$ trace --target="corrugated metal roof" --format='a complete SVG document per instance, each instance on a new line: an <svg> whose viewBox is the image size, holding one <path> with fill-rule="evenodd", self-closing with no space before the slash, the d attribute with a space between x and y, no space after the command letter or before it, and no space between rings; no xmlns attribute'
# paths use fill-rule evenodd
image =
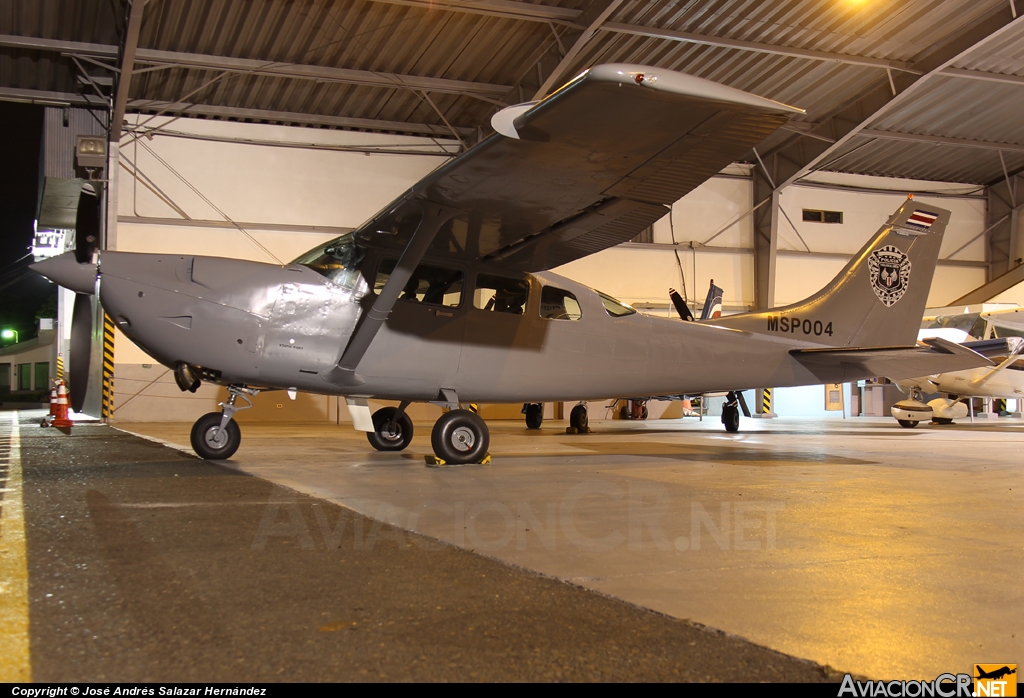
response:
<svg viewBox="0 0 1024 698"><path fill-rule="evenodd" d="M145 7L139 48L264 62L269 66L308 66L363 71L380 79L358 84L349 79L268 75L257 70L225 72L216 66L161 66L151 59L136 66L152 70L134 76L130 95L134 109L146 111L146 103L192 103L241 118L270 119L264 113L285 113L297 123L329 121L329 117L370 120L359 124L401 131L395 123L424 124L443 133L446 121L464 133L489 126L489 118L499 106L531 98L582 29L568 26L566 18L591 6L586 0L553 0L488 5L488 0L475 0L474 11L457 11L445 0L433 4L411 0L164 0ZM1006 11L1006 0L869 0L859 3L836 0L641 0L623 3L559 75L564 81L590 65L614 61L643 63L687 72L806 109L805 121L818 122L873 86L888 83L885 68L774 52L826 52L865 61L887 61L901 67L922 59L994 11ZM1024 104L1024 85L943 76L930 80L906 105L868 124L871 129L1022 145L1024 130L1014 127ZM124 21L110 0L8 0L0 11L0 35L117 46ZM847 171L888 174L913 169L956 181L988 181L993 150L879 139L832 164ZM18 47L0 42L0 94L34 90L69 94L93 89L80 84L72 59L58 51ZM1024 30L1024 26L982 46L953 67L1004 76L1024 76ZM391 86L405 76L495 85L487 93ZM623 24L678 34L704 36L705 43L623 33ZM521 15L535 8L559 8L555 22L506 17L509 6ZM714 45L715 41L752 42L767 49ZM86 70L100 76L104 69L85 63Z"/></svg>

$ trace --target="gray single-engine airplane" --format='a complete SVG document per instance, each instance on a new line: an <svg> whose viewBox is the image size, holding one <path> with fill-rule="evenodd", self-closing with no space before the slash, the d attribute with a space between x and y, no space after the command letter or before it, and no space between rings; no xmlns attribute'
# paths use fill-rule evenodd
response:
<svg viewBox="0 0 1024 698"><path fill-rule="evenodd" d="M840 382L882 375L901 377L984 366L989 359L942 339L914 346L949 211L907 200L825 290L795 305L694 324L647 316L606 295L545 270L629 240L668 212L671 204L741 156L801 110L665 68L618 64L593 67L541 101L503 109L491 121L497 132L427 176L359 228L282 265L200 256L78 250L33 265L39 273L77 292L75 317L88 315L89 294L96 292L107 314L128 337L173 372L180 389L194 391L204 380L228 386L229 396L219 412L203 415L192 428L192 446L202 458L228 459L240 445L236 403L269 388L345 396L356 425L379 451L404 450L414 435L406 407L417 400L450 407L433 426L431 442L438 461L454 464L482 462L486 457L490 435L484 421L459 403L595 400L616 396L683 394ZM368 398L400 401L370 415ZM732 405L724 418L727 428L738 426L738 411ZM582 403L572 411L571 425L587 419ZM80 229L97 217L80 212Z"/></svg>

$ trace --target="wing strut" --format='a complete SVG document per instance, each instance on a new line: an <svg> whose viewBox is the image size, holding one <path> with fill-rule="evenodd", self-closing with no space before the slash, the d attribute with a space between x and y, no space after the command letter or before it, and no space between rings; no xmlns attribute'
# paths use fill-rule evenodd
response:
<svg viewBox="0 0 1024 698"><path fill-rule="evenodd" d="M400 294L409 280L441 226L457 213L457 209L429 202L421 202L423 218L410 238L395 267L370 310L365 314L361 323L353 335L337 365L323 374L325 379L338 385L356 385L362 382L355 372L362 358L380 328L384 324Z"/></svg>

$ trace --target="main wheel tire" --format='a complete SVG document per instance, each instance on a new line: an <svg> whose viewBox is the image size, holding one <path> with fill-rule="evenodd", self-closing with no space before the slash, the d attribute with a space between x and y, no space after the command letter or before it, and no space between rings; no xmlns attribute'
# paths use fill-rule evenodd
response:
<svg viewBox="0 0 1024 698"><path fill-rule="evenodd" d="M543 421L543 403L531 403L526 405L525 420L527 428L532 430L536 430L541 428Z"/></svg>
<svg viewBox="0 0 1024 698"><path fill-rule="evenodd" d="M953 424L953 418L941 418L933 417L932 422L938 425L949 425Z"/></svg>
<svg viewBox="0 0 1024 698"><path fill-rule="evenodd" d="M916 420L897 420L900 426L904 428L912 428L916 427L920 422Z"/></svg>
<svg viewBox="0 0 1024 698"><path fill-rule="evenodd" d="M485 422L477 415L467 410L458 409L443 414L434 425L431 436L431 444L436 456L449 464L479 463L487 453L489 446L489 431Z"/></svg>
<svg viewBox="0 0 1024 698"><path fill-rule="evenodd" d="M404 411L396 421L395 416L399 409L395 407L385 407L376 411L372 416L374 432L367 432L367 438L370 444L378 451L402 451L411 443L414 431L412 421ZM389 425L394 422L393 429L389 429Z"/></svg>
<svg viewBox="0 0 1024 698"><path fill-rule="evenodd" d="M204 459L213 460L221 460L230 458L237 450L241 441L240 429L236 421L231 419L222 432L219 428L222 417L220 412L210 412L196 421L191 431L191 444L195 452Z"/></svg>
<svg viewBox="0 0 1024 698"><path fill-rule="evenodd" d="M570 411L570 426L580 431L584 431L588 428L589 424L588 412L586 406L582 405L577 405Z"/></svg>
<svg viewBox="0 0 1024 698"><path fill-rule="evenodd" d="M734 433L739 431L739 410L736 406L723 406L722 421L727 432Z"/></svg>

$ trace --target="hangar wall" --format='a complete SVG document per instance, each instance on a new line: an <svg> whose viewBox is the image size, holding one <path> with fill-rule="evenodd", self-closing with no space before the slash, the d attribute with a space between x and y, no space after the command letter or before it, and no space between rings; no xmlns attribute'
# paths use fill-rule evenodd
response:
<svg viewBox="0 0 1024 698"><path fill-rule="evenodd" d="M453 142L425 138L195 119L128 115L137 135L126 137L118 179L118 226L109 246L124 251L219 255L267 262L288 261L304 251L357 226L446 159ZM653 226L653 243L628 243L554 270L655 313L669 313L668 287L684 288L699 309L711 278L724 289L726 310L739 310L753 306L753 271L752 184L746 166L732 166L675 204L670 215ZM780 223L776 297L779 304L797 301L822 287L904 199L903 191L967 192L964 186L820 173L817 180L835 185L887 189L879 193L792 186L781 197L786 215ZM225 391L206 385L195 395L182 394L168 372L118 332L115 342L114 421L191 421L216 408ZM259 397L253 410L239 414L239 419L347 421L347 412L335 398L302 395L294 402L276 395ZM975 266L941 265L928 303L933 306L957 298L984 282L984 240L979 238L955 256ZM932 198L919 193L918 200L952 209L955 215L942 247L945 257L984 229L984 198ZM801 221L802 208L844 211L841 226Z"/></svg>
<svg viewBox="0 0 1024 698"><path fill-rule="evenodd" d="M928 306L939 307L985 283L986 252L984 235L971 242L985 227L985 200L974 185L965 185L817 172L810 182L832 187L792 186L782 192L781 207L785 214L780 219L775 298L777 306L799 301L822 288L870 238L912 191L916 200L952 210L952 220L945 234ZM654 225L654 245L626 244L562 266L557 271L640 307L669 310L668 287L682 291L680 266L690 300L702 305L711 278L724 290L723 304L727 310L747 310L754 306L752 221L748 213L753 204L752 181L733 178L744 169L733 165L724 176L710 180L673 206L672 214ZM843 212L842 225L802 221L802 209ZM928 196L925 192L941 192L945 197ZM940 260L959 249L953 260Z"/></svg>

